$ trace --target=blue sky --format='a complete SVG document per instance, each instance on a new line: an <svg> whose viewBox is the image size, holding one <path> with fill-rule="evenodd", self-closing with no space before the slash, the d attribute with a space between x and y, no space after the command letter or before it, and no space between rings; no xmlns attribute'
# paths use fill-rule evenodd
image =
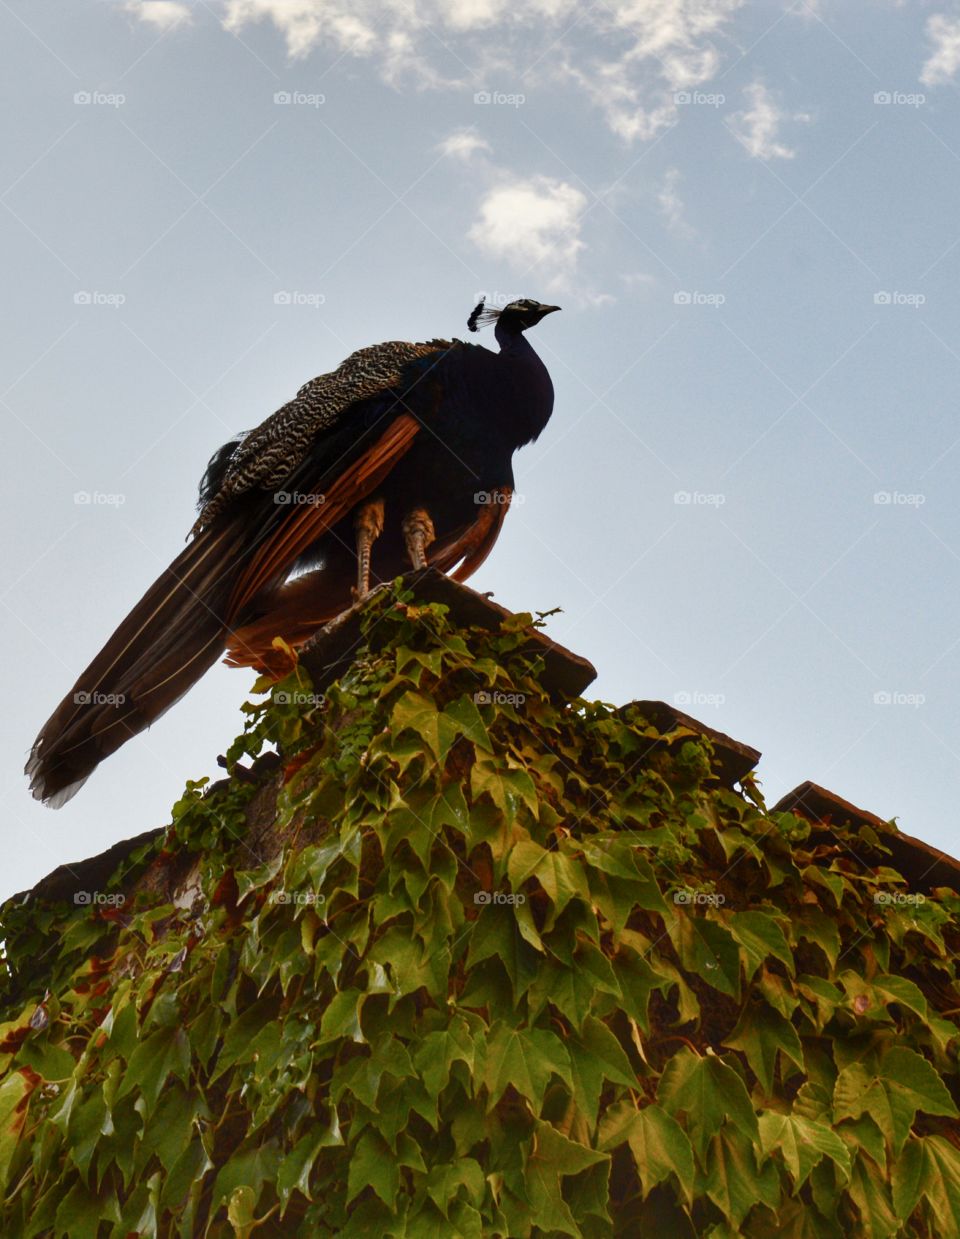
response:
<svg viewBox="0 0 960 1239"><path fill-rule="evenodd" d="M514 461L520 497L496 550L472 583L517 611L563 607L549 631L598 666L597 697L666 699L764 752L759 774L770 800L809 778L957 854L954 786L960 773L960 511L955 482L960 465L960 125L960 8L942 3L739 3L735 0L372 2L361 0L100 1L1 0L4 110L0 232L5 320L0 356L5 442L6 579L0 616L7 655L1 792L9 847L0 896L28 886L54 867L164 821L186 778L208 773L237 730L250 675L218 667L147 735L130 743L58 814L32 803L20 771L34 733L124 613L183 544L205 460L232 432L252 426L353 349L384 339L461 335L478 293L559 301L564 309L532 337L555 378L556 412L542 439Z"/></svg>

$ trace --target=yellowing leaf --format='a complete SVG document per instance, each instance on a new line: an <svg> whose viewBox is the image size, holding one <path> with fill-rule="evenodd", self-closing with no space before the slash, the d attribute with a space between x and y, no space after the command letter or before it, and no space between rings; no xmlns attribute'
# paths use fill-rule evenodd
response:
<svg viewBox="0 0 960 1239"><path fill-rule="evenodd" d="M689 1139L679 1123L656 1104L649 1104L637 1110L629 1103L621 1103L633 1113L621 1135L626 1135L645 1197L671 1174L675 1174L687 1200L692 1202L694 1185L694 1165L693 1152ZM608 1134L608 1140L604 1147L611 1147Z"/></svg>
<svg viewBox="0 0 960 1239"><path fill-rule="evenodd" d="M668 1061L658 1086L658 1101L666 1112L674 1117L686 1113L686 1128L699 1155L704 1156L710 1139L727 1118L754 1140L759 1141L758 1119L742 1078L718 1057L713 1055L700 1056L684 1048Z"/></svg>
<svg viewBox="0 0 960 1239"><path fill-rule="evenodd" d="M759 1116L760 1142L764 1153L768 1156L779 1151L787 1167L796 1190L806 1181L814 1167L825 1156L829 1157L840 1170L846 1180L850 1177L850 1157L846 1146L837 1134L827 1125L795 1114L783 1114L776 1112L766 1112Z"/></svg>
<svg viewBox="0 0 960 1239"><path fill-rule="evenodd" d="M545 849L533 841L523 840L511 850L508 860L508 872L512 888L518 892L528 878L535 877L550 898L553 906L544 928L548 932L572 898L579 897L589 903L589 888L581 865L574 859L559 851Z"/></svg>
<svg viewBox="0 0 960 1239"><path fill-rule="evenodd" d="M478 757L471 769L471 795L475 802L486 794L510 823L517 821L521 808L526 808L535 819L538 814L538 804L535 787L529 774L523 769L505 767L489 759Z"/></svg>
<svg viewBox="0 0 960 1239"><path fill-rule="evenodd" d="M746 967L746 979L751 979L761 965L769 958L775 958L783 962L790 976L794 974L793 956L782 930L772 916L760 911L735 911L726 918L725 924L743 951Z"/></svg>
<svg viewBox="0 0 960 1239"><path fill-rule="evenodd" d="M775 1210L780 1198L779 1177L774 1166L768 1162L758 1171L753 1147L748 1138L734 1127L728 1126L712 1138L709 1146L703 1183L707 1195L721 1210L730 1223L734 1233L740 1234L743 1221L757 1203L762 1203Z"/></svg>

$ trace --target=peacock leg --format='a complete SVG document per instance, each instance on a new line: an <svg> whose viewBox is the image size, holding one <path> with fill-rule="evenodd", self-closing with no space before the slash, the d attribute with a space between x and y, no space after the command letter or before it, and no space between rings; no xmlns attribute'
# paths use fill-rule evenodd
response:
<svg viewBox="0 0 960 1239"><path fill-rule="evenodd" d="M415 570L421 570L427 566L426 549L435 539L434 527L428 512L422 508L416 508L407 514L402 523L402 527L407 553Z"/></svg>
<svg viewBox="0 0 960 1239"><path fill-rule="evenodd" d="M372 546L377 537L382 533L384 521L384 506L382 498L364 504L357 509L354 522L356 537L358 577L354 592L357 599L362 599L370 592L370 563Z"/></svg>

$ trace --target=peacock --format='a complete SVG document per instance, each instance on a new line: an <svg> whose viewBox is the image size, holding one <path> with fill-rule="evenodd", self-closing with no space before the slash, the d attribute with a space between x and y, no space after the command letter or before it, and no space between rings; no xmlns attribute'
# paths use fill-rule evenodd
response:
<svg viewBox="0 0 960 1239"><path fill-rule="evenodd" d="M499 351L454 339L413 343L392 341L357 350L332 371L308 381L292 399L253 430L228 442L213 455L200 484L198 514L186 546L128 614L44 725L32 748L26 768L33 796L57 808L69 800L103 760L161 716L225 653L228 664L270 670L277 636L294 648L380 582L429 565L463 582L483 563L498 538L514 489L512 453L538 438L552 414L554 395L549 373L524 333L560 307L522 298L496 309L481 300L467 320L470 331L492 324Z"/></svg>

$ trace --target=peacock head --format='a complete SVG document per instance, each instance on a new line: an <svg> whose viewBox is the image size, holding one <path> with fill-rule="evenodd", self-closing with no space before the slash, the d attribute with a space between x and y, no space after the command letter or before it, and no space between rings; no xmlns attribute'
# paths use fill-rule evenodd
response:
<svg viewBox="0 0 960 1239"><path fill-rule="evenodd" d="M545 316L560 309L559 306L542 304L535 300L525 298L511 302L499 309L486 307L483 298L472 312L468 320L468 328L474 332L483 326L496 322L499 328L505 328L510 331L520 333L535 325Z"/></svg>

